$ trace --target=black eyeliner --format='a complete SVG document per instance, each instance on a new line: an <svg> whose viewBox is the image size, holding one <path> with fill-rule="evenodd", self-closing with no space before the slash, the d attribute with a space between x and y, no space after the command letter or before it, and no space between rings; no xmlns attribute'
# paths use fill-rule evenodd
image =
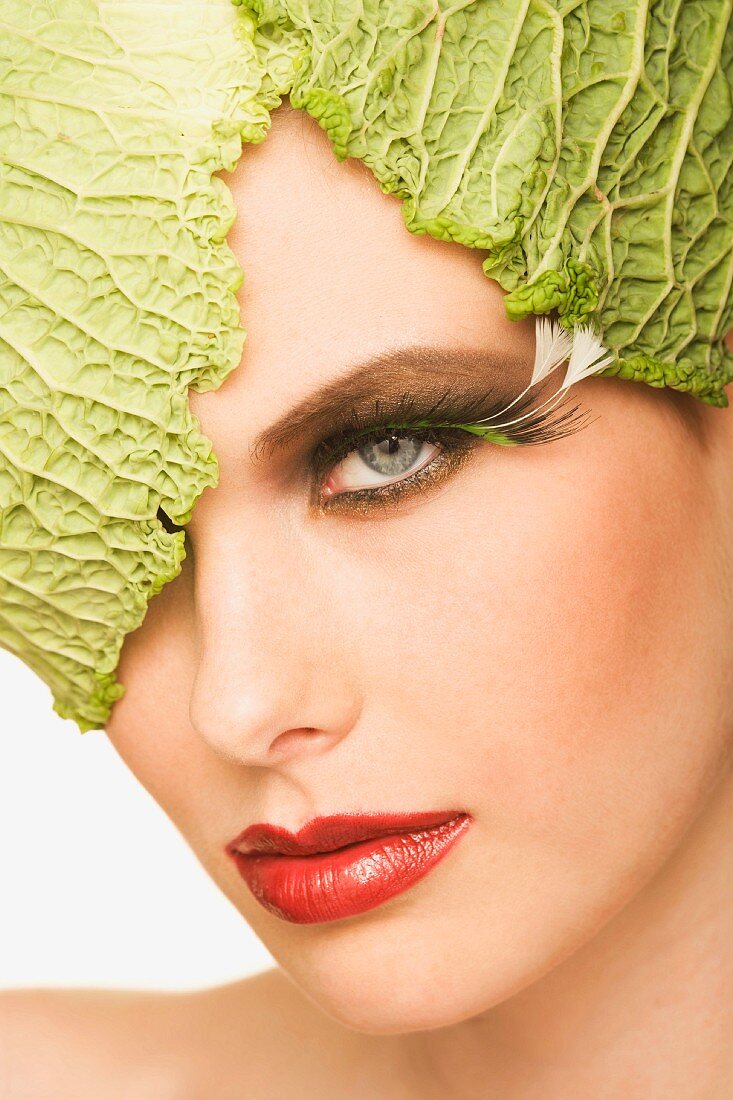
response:
<svg viewBox="0 0 733 1100"><path fill-rule="evenodd" d="M337 430L317 445L313 454L314 463L320 468L343 457L358 442L376 441L375 433L383 432L382 438L391 431L409 432L414 429L454 429L499 445L522 445L544 443L571 434L584 425L585 411L577 404L570 409L566 409L567 400L552 408L530 411L536 395L528 393L513 404L510 413L510 420L522 418L519 423L501 427L501 422L495 427L489 422L506 410L508 403L505 395L496 398L491 392L474 395L467 395L448 390L427 404L423 395L405 393L395 400L378 399L366 410L355 406ZM483 420L490 421L485 424L477 423Z"/></svg>

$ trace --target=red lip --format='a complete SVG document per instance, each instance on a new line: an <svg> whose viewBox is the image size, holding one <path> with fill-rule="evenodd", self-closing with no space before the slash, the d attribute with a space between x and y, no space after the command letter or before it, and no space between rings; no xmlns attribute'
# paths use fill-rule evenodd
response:
<svg viewBox="0 0 733 1100"><path fill-rule="evenodd" d="M458 811L407 814L345 814L315 818L295 834L283 828L263 823L252 825L225 847L254 896L271 914L295 923L314 923L339 919L372 909L417 882L439 862L472 823L471 815Z"/></svg>
<svg viewBox="0 0 733 1100"><path fill-rule="evenodd" d="M238 850L243 854L254 852L291 855L307 855L331 851L359 841L407 831L411 832L441 824L457 816L458 810L405 815L378 813L369 814L349 813L314 818L300 829L296 834L282 827L263 823L252 824L227 845L227 851Z"/></svg>

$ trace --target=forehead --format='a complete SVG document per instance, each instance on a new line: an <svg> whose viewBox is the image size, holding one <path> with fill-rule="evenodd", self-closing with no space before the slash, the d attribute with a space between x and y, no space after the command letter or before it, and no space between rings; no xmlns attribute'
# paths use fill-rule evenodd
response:
<svg viewBox="0 0 733 1100"><path fill-rule="evenodd" d="M483 251L410 233L404 225L400 199L383 193L367 168L353 159L340 163L334 156L327 136L309 115L289 108L275 111L271 128L263 144L247 145L234 172L222 174L235 200L237 216L228 240L245 274L239 298L246 338L242 362L218 390L204 395L190 394L191 405L209 438L226 437L226 420L235 402L239 408L238 431L252 436L309 392L347 371L349 364L407 344L488 348L532 355L534 324L509 322L502 305L503 291L482 272Z"/></svg>

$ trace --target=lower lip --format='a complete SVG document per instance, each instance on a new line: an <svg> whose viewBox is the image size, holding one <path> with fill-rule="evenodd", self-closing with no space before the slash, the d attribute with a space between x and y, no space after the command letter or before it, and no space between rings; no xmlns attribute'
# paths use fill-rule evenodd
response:
<svg viewBox="0 0 733 1100"><path fill-rule="evenodd" d="M245 855L234 853L234 859L241 874L256 899L272 914L284 920L300 924L333 921L368 911L409 888L422 878L443 859L467 830L473 819L464 813L438 826L367 840L332 851L304 856L255 853Z"/></svg>

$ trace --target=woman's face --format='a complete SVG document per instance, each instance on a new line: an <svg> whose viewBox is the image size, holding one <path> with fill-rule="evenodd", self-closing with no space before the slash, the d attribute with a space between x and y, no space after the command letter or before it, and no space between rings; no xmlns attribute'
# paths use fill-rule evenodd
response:
<svg viewBox="0 0 733 1100"><path fill-rule="evenodd" d="M409 471L428 461L434 480L406 483L401 497L348 496L395 478L369 469L357 452L317 470L311 461L315 446L344 427L344 415L355 403L363 413L393 394L520 392L533 372L534 320L508 321L499 288L480 269L484 253L406 232L398 199L383 194L360 164L338 163L314 120L282 109L265 143L247 149L230 182L239 213L230 241L246 275L240 296L247 337L242 363L216 392L191 395L191 406L219 459L220 484L205 491L187 528L188 554L181 575L152 600L145 622L125 640L118 675L127 692L114 708L106 731L125 761L186 837L210 874L298 985L329 1014L357 1029L382 1032L419 1030L465 1020L519 991L592 938L659 870L727 770L733 727L733 513L733 411L707 408L684 395L618 379L587 378L570 392L591 415L583 430L540 446L507 447L472 437L472 448L441 467L441 445L427 442ZM224 847L254 821L297 830L313 817L348 812L411 812L463 809L474 821L446 857L413 887L361 915L306 925L281 919L258 904ZM359 382L361 399L346 390L356 365L414 345L436 351L392 368L375 362ZM259 446L258 437L277 422L294 430L278 448ZM315 416L291 412L318 393ZM482 362L459 359L473 349Z"/></svg>

